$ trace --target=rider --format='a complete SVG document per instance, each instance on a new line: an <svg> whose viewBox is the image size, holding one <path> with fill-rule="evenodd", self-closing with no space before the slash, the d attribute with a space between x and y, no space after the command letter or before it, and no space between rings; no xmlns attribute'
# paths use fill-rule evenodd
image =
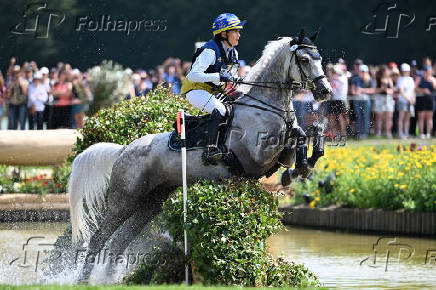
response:
<svg viewBox="0 0 436 290"><path fill-rule="evenodd" d="M242 21L235 15L230 13L222 13L214 21L212 27L214 38L210 40L195 52L193 57L191 69L182 85L181 93L186 95L189 102L195 107L202 111L204 110L210 113L210 121L208 127L207 148L205 158L205 162L214 163L221 158L222 154L221 150L217 147L217 137L219 129L219 125L227 113L226 107L214 95L224 91L227 82L234 82L238 80L237 71L231 71L227 68L238 63L238 54L235 48L238 44L241 30L246 22L246 20Z"/></svg>

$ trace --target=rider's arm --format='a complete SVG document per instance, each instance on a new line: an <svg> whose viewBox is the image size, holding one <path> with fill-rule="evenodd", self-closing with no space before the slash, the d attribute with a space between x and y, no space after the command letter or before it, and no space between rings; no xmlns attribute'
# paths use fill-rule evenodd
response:
<svg viewBox="0 0 436 290"><path fill-rule="evenodd" d="M215 52L211 49L205 48L196 59L192 67L190 72L188 73L187 78L192 82L219 82L220 78L219 73L205 73L205 72L209 66L215 64Z"/></svg>

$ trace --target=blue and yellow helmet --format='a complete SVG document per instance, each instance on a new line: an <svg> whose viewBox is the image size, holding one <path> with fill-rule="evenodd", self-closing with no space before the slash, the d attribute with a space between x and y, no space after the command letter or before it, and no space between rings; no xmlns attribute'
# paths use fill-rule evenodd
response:
<svg viewBox="0 0 436 290"><path fill-rule="evenodd" d="M214 21L212 26L213 34L214 36L224 31L226 31L236 29L242 29L244 25L246 22L246 20L242 21L235 15L231 13L223 13L218 16Z"/></svg>

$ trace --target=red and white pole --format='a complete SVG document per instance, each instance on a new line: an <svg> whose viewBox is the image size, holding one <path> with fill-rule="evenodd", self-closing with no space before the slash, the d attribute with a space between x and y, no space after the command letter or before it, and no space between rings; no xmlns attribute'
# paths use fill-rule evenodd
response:
<svg viewBox="0 0 436 290"><path fill-rule="evenodd" d="M181 137L181 143L182 165L182 171L183 191L183 195L184 217L184 224L186 224L187 216L187 186L186 163L186 140L185 123L184 112L182 109L177 112L177 130ZM188 254L188 242L186 228L184 231L184 244L185 258ZM185 283L189 285L189 272L188 263L185 266Z"/></svg>

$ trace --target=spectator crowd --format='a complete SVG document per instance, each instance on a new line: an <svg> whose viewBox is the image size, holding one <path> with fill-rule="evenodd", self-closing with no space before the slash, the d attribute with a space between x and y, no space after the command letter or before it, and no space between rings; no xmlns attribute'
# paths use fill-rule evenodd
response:
<svg viewBox="0 0 436 290"><path fill-rule="evenodd" d="M432 60L426 56L422 61L422 65L420 69L416 60L399 65L393 62L376 66L364 64L362 60L356 59L349 70L344 60L340 58L336 64L329 63L326 67L326 74L333 90L332 96L327 102L317 103L309 91L302 91L296 95L293 102L299 124L304 128L320 116L327 116L327 134L332 137L343 136L353 136L357 139L366 139L370 135L389 138L395 136L402 139L411 137L430 138L435 135L434 123L436 106L436 65L432 66Z"/></svg>
<svg viewBox="0 0 436 290"><path fill-rule="evenodd" d="M419 67L416 60L399 65L393 62L375 66L364 64L362 60L356 59L350 67L340 58L335 64L329 63L326 67L326 74L333 89L333 94L327 102L317 103L310 91L299 91L294 97L293 103L299 125L304 128L321 116L326 116L327 134L333 136L353 136L359 139L364 139L371 135L378 136L405 138L417 136L421 138L430 138L435 135L434 121L436 106L436 66L429 57L425 57ZM72 68L70 64L59 62L55 68L40 67L33 61L18 65L15 58L11 58L5 77L0 70L0 122L7 115L8 122L7 129L27 129L32 129L81 128L90 103L94 98L88 82L88 73ZM175 95L180 93L181 85L191 66L190 62L170 57L164 63L151 70L138 69L130 73L130 89L126 99L145 95L159 84L170 85ZM240 60L239 76L244 77L249 71L251 66Z"/></svg>
<svg viewBox="0 0 436 290"><path fill-rule="evenodd" d="M5 75L0 71L0 129L17 130L34 129L83 128L84 118L89 109L89 105L93 100L93 94L88 81L88 72L82 72L78 69L73 69L70 64L59 62L56 67L49 69L45 67L39 68L36 62L32 61L18 65L13 57ZM190 67L190 62L183 62L179 59L168 58L163 64L150 71L140 69L129 72L130 84L129 93L124 97L128 99L144 95L160 84L170 84L174 93L179 94L184 77ZM3 117L7 117L7 126L1 127Z"/></svg>

